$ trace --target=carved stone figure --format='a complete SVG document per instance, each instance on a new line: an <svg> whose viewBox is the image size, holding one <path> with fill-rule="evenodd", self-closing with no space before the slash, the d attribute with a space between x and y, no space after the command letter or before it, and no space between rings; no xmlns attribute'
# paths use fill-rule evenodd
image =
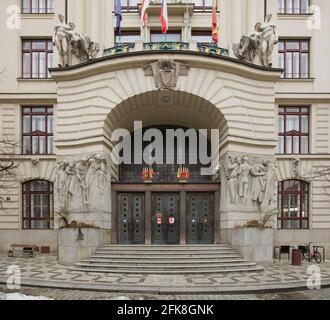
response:
<svg viewBox="0 0 330 320"><path fill-rule="evenodd" d="M56 204L58 209L76 213L91 212L98 212L106 210L108 195L106 194L110 192L108 185L110 187L107 169L107 160L101 155L94 155L89 157L83 157L74 161L72 159L70 162L66 159L58 163L56 170L56 180L55 184L56 190Z"/></svg>
<svg viewBox="0 0 330 320"><path fill-rule="evenodd" d="M255 166L250 172L252 176L251 191L251 199L254 203L259 204L261 204L263 199L264 185L262 177L266 174L263 169L263 167L257 166Z"/></svg>
<svg viewBox="0 0 330 320"><path fill-rule="evenodd" d="M294 158L293 160L292 158L291 164L292 176L295 178L299 178L301 174L300 171L300 160L298 158Z"/></svg>
<svg viewBox="0 0 330 320"><path fill-rule="evenodd" d="M32 173L33 177L40 177L40 159L38 158L33 158L31 159L32 169Z"/></svg>
<svg viewBox="0 0 330 320"><path fill-rule="evenodd" d="M59 21L60 21L56 26L55 24L53 39L53 44L56 45L57 50L58 50L60 61L59 67L69 66L71 63L71 45L69 40L69 36L68 32L71 31L71 27L64 22L65 19L63 15L59 14Z"/></svg>
<svg viewBox="0 0 330 320"><path fill-rule="evenodd" d="M272 15L267 15L265 22L256 24L254 32L247 34L242 36L239 44L233 44L233 51L236 57L241 60L248 62L255 63L258 55L260 63L262 66L271 67L272 65L272 57L274 46L278 43L278 38L276 29L276 25L270 23Z"/></svg>
<svg viewBox="0 0 330 320"><path fill-rule="evenodd" d="M253 168L252 167L249 163L249 158L245 155L241 160L239 171L239 196L241 200L245 203L248 195L249 181L250 172L251 172Z"/></svg>
<svg viewBox="0 0 330 320"><path fill-rule="evenodd" d="M264 182L265 180L265 187L263 199L262 203L262 207L266 209L272 209L272 207L274 200L275 188L277 184L276 167L275 163L271 161L264 161L264 165L267 170L266 172Z"/></svg>
<svg viewBox="0 0 330 320"><path fill-rule="evenodd" d="M87 35L82 33L75 30L75 24L71 22L69 24L72 30L68 32L69 40L72 47L72 53L82 62L86 60L94 59L96 56L100 48L99 45L91 41L91 38Z"/></svg>
<svg viewBox="0 0 330 320"><path fill-rule="evenodd" d="M53 42L57 49L59 54L60 62L59 67L69 66L72 62L72 54L77 57L79 62L81 62L92 59L95 59L100 49L100 45L98 43L92 42L89 36L75 30L75 24L71 22L67 25L64 21L64 16L59 14L60 23L55 26L53 38Z"/></svg>
<svg viewBox="0 0 330 320"><path fill-rule="evenodd" d="M229 157L227 167L227 171L228 189L231 203L234 204L237 202L238 179L239 174L240 172L240 168L239 164L242 160L239 158L233 159L230 155Z"/></svg>
<svg viewBox="0 0 330 320"><path fill-rule="evenodd" d="M57 198L59 205L61 209L65 209L66 207L67 201L66 203L67 195L67 186L66 181L67 183L67 177L66 166L64 162L60 162L57 166L56 182Z"/></svg>
<svg viewBox="0 0 330 320"><path fill-rule="evenodd" d="M147 76L153 76L154 78L156 88L160 90L173 90L176 88L178 79L180 75L187 75L189 67L186 65L177 62L173 60L168 59L164 60L164 59L153 63L144 67L146 77Z"/></svg>
<svg viewBox="0 0 330 320"><path fill-rule="evenodd" d="M278 37L277 33L276 26L275 24L271 24L270 22L272 18L272 14L268 15L267 14L266 20L264 23L260 25L261 39L261 48L260 53L261 59L261 63L263 66L267 66L271 67L272 65L272 56L275 44L279 43L278 42Z"/></svg>

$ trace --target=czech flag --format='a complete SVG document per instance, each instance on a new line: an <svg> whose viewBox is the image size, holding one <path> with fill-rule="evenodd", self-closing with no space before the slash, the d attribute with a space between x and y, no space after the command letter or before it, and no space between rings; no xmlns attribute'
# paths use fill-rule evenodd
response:
<svg viewBox="0 0 330 320"><path fill-rule="evenodd" d="M216 0L213 0L213 4L212 19L212 39L215 44L218 44L219 39L218 38L218 30L217 13L217 9Z"/></svg>
<svg viewBox="0 0 330 320"><path fill-rule="evenodd" d="M168 28L168 19L167 4L167 0L162 0L162 4L160 18L162 26L161 31L163 34L167 32Z"/></svg>
<svg viewBox="0 0 330 320"><path fill-rule="evenodd" d="M150 0L142 0L141 18L141 21L143 28L146 24L147 26L148 20L148 15L147 10L150 4Z"/></svg>

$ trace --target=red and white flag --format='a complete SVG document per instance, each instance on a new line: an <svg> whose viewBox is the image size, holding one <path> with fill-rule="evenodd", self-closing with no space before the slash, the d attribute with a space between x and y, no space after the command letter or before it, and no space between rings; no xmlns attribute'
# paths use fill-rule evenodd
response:
<svg viewBox="0 0 330 320"><path fill-rule="evenodd" d="M162 0L162 4L160 18L162 26L161 31L163 34L167 32L168 28L168 19L167 4L167 0Z"/></svg>
<svg viewBox="0 0 330 320"><path fill-rule="evenodd" d="M219 41L218 30L217 11L217 4L216 0L213 0L212 20L212 39L215 44L218 44Z"/></svg>
<svg viewBox="0 0 330 320"><path fill-rule="evenodd" d="M150 4L150 0L142 0L141 17L141 21L143 28L146 24L147 26L148 20L148 14L147 10Z"/></svg>

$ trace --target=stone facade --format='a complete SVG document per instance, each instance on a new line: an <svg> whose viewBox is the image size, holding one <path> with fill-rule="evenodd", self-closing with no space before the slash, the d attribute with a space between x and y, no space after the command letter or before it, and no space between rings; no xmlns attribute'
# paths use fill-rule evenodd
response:
<svg viewBox="0 0 330 320"><path fill-rule="evenodd" d="M134 52L128 56L102 58L103 49L114 47L115 41L114 26L113 1L103 0L79 0L68 1L68 22L74 22L74 28L100 45L99 59L66 69L53 69L51 79L22 79L21 38L44 38L51 39L60 14L65 12L65 0L57 0L54 14L28 15L22 13L20 30L13 30L2 26L0 31L7 43L0 50L0 136L6 136L12 141L21 141L21 105L54 105L55 144L54 155L22 156L19 148L14 152L13 159L19 163L17 179L5 181L5 187L0 190L0 250L5 251L12 242L30 242L51 245L52 251L56 251L58 221L56 217L55 229L41 233L23 230L22 219L22 183L36 178L54 182L55 211L70 211L70 220L93 224L102 229L111 230L111 181L118 179L118 167L111 162L110 155L113 146L109 139L112 132L118 128L132 129L132 120L143 120L144 126L161 125L177 125L196 128L218 128L220 132L220 160L221 197L219 206L221 242L230 242L234 228L259 217L259 207L266 211L276 206L276 182L290 179L301 179L310 182L309 230L277 230L276 221L270 221L274 229L274 244L300 244L309 240L317 242L330 249L330 198L325 191L326 177L310 177L313 168L330 167L329 123L330 119L330 91L328 78L330 64L326 57L330 54L327 30L330 26L326 15L330 8L328 1L314 0L313 4L322 8L322 30L307 28L310 15L290 16L277 14L277 0L266 0L267 12L272 14L272 21L277 27L277 33L280 38L311 38L311 76L307 79L282 80L277 65L276 46L273 55L273 69L252 66L237 60L232 49L232 44L239 43L242 36L251 32L257 21L264 21L264 9L259 0L222 0L219 16L221 27L220 46L229 50L229 58L220 58L188 52L149 52L141 55L143 44L137 40ZM278 109L280 105L310 106L310 154L295 156L277 154L278 129L277 124ZM184 32L210 28L211 12L191 14L189 27ZM141 29L138 14L125 15L122 24L123 30ZM170 25L180 30L183 24L184 14L173 9L170 16ZM159 29L158 14L150 17L150 25L143 37L150 42L150 29ZM159 74L164 68L152 68L158 61L172 61L164 79ZM7 21L6 10L13 1L3 0L0 5L1 21ZM196 42L189 40L189 52L197 48ZM56 52L53 67L61 64ZM243 180L236 175L237 169L242 172Z"/></svg>

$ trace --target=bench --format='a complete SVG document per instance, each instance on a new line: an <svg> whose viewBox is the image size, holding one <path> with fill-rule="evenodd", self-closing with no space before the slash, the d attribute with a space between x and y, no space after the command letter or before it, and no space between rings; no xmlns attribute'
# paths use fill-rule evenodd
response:
<svg viewBox="0 0 330 320"><path fill-rule="evenodd" d="M14 257L14 255L15 249L20 248L22 248L24 256L33 257L34 253L35 250L36 252L37 246L37 245L18 244L12 244L11 246L11 250L8 251L8 257Z"/></svg>

